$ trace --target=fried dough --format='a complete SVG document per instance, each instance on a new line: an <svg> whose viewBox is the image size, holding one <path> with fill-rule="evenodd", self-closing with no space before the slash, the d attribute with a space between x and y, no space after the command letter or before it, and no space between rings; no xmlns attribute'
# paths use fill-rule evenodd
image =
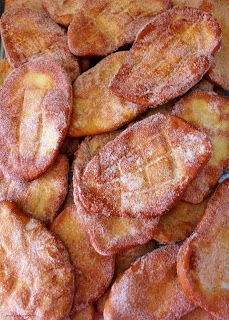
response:
<svg viewBox="0 0 229 320"><path fill-rule="evenodd" d="M70 53L67 43L67 37L64 29L59 26L54 22L43 12L25 8L17 9L8 10L1 16L1 34L8 61L12 67L16 68L28 61L38 57L46 57L56 60L64 67L73 81L79 74L79 63L77 58Z"/></svg>
<svg viewBox="0 0 229 320"><path fill-rule="evenodd" d="M67 27L70 23L72 20L74 15L82 6L88 2L88 0L64 0L66 1L60 0L54 0L56 1L50 0L43 0L43 6L49 14L52 19L57 23Z"/></svg>
<svg viewBox="0 0 229 320"><path fill-rule="evenodd" d="M228 59L229 53L229 18L228 20L229 12L229 5L228 0L172 0L174 5L180 5L198 8L211 13L216 17L219 23L222 30L223 35L222 42L222 47L212 67L208 73L209 78L217 85L221 87L225 90L229 90L229 63Z"/></svg>
<svg viewBox="0 0 229 320"><path fill-rule="evenodd" d="M111 289L111 292L105 305L104 314L104 320L130 320L134 319L138 320L142 319L147 320L174 320L178 319L185 314L193 309L192 305L187 299L181 289L177 279L176 264L177 253L179 247L174 245L155 250L153 252L146 255L133 264L123 275L116 280Z"/></svg>
<svg viewBox="0 0 229 320"><path fill-rule="evenodd" d="M22 8L28 8L36 10L44 10L42 4L42 0L5 0L5 6L7 10L11 9Z"/></svg>
<svg viewBox="0 0 229 320"><path fill-rule="evenodd" d="M63 68L54 61L42 59L38 59L29 62L14 70L6 80L0 92L0 165L8 174L26 181L31 181L43 174L53 163L58 155L58 151L66 135L70 121L72 106L72 88L68 77Z"/></svg>
<svg viewBox="0 0 229 320"><path fill-rule="evenodd" d="M76 286L75 297L73 307L73 311L80 311L99 298L105 291L109 285L112 279L114 271L114 257L106 257L98 254L93 248L86 233L82 227L75 213L75 207L72 205L65 209L54 221L51 227L51 229L63 242L69 251L71 260L75 268L76 278Z"/></svg>
<svg viewBox="0 0 229 320"><path fill-rule="evenodd" d="M209 203L203 217L194 234L184 242L180 249L178 256L178 275L180 283L187 297L197 306L201 307L215 316L223 320L229 319L229 260L229 218L228 214L229 210L229 180L227 179L219 186Z"/></svg>
<svg viewBox="0 0 229 320"><path fill-rule="evenodd" d="M183 197L184 200L191 203L197 204L202 202L204 198L208 196L210 192L216 185L225 168L229 162L229 99L217 95L213 93L201 92L193 92L186 96L177 103L173 109L172 114L173 114L185 120L206 133L212 143L213 149L212 155L209 161L200 173L188 187Z"/></svg>
<svg viewBox="0 0 229 320"><path fill-rule="evenodd" d="M211 154L211 145L205 134L198 131L193 127L181 119L169 115L157 114L135 124L123 132L114 140L110 142L103 148L99 152L88 164L81 178L79 186L79 197L87 211L91 214L99 213L108 216L117 216L149 219L163 214L170 209L182 195L188 185L195 177L209 158Z"/></svg>
<svg viewBox="0 0 229 320"><path fill-rule="evenodd" d="M69 130L69 135L76 137L98 134L115 130L132 120L145 111L145 108L141 106L140 107L123 99L119 98L110 92L108 87L110 82L119 69L128 53L126 52L117 52L104 59L94 67L77 78L73 86L74 95L73 106L73 111L72 118Z"/></svg>
<svg viewBox="0 0 229 320"><path fill-rule="evenodd" d="M87 1L83 0L78 0L78 5L82 6L76 11L68 29L68 42L70 50L72 53L78 56L103 56L115 51L119 48L134 41L137 34L145 24L149 22L153 16L169 8L170 6L170 0L144 0L144 4L141 0L91 0Z"/></svg>
<svg viewBox="0 0 229 320"><path fill-rule="evenodd" d="M197 308L181 318L180 320L217 320L216 318L211 315L211 314L200 308Z"/></svg>
<svg viewBox="0 0 229 320"><path fill-rule="evenodd" d="M91 305L87 307L73 316L71 319L72 320L94 320L95 315L95 311L93 306Z"/></svg>
<svg viewBox="0 0 229 320"><path fill-rule="evenodd" d="M168 214L164 215L160 218L159 224L156 227L154 231L153 238L154 239L161 243L172 243L184 240L193 232L203 216L208 200L206 200L199 204L196 205L187 203L183 201L179 201L174 208L170 210Z"/></svg>
<svg viewBox="0 0 229 320"><path fill-rule="evenodd" d="M124 63L112 81L110 87L113 93L134 103L147 106L155 106L160 105L185 93L200 80L212 65L214 58L220 47L221 31L216 19L210 14L193 8L181 8L177 7L158 15L148 24L144 28L138 35Z"/></svg>
<svg viewBox="0 0 229 320"><path fill-rule="evenodd" d="M74 275L73 268L70 263L68 254L62 243L55 238L40 222L27 216L18 209L13 203L6 201L0 201L0 258L1 272L0 287L1 285L0 298L1 301L0 308L1 319L24 319L28 318L32 319L41 320L47 319L52 320L63 320L69 313L72 305L74 288Z"/></svg>
<svg viewBox="0 0 229 320"><path fill-rule="evenodd" d="M149 241L148 243L134 247L116 255L115 264L115 278L116 278L122 273L126 270L139 258L154 250L155 248L155 242L153 241Z"/></svg>
<svg viewBox="0 0 229 320"><path fill-rule="evenodd" d="M6 78L9 74L11 72L11 68L7 60L8 59L0 59L0 87L2 86Z"/></svg>
<svg viewBox="0 0 229 320"><path fill-rule="evenodd" d="M160 219L156 218L148 220L141 220L119 217L107 217L98 213L99 214L91 214L86 211L78 200L78 186L79 188L81 178L87 165L90 161L99 151L103 147L110 141L111 141L121 133L119 131L92 137L94 138L86 138L81 144L76 154L74 164L74 193L77 210L77 214L81 221L90 238L90 240L94 248L100 253L104 255L109 255L114 254L134 246L148 242L152 237L154 230Z"/></svg>
<svg viewBox="0 0 229 320"><path fill-rule="evenodd" d="M5 174L0 169L0 200L9 200L14 202L26 213L46 223L50 223L52 221L62 205L66 196L68 188L68 161L64 155L58 157L53 166L44 174L37 179L31 182L26 182L16 179L12 179L6 174Z"/></svg>

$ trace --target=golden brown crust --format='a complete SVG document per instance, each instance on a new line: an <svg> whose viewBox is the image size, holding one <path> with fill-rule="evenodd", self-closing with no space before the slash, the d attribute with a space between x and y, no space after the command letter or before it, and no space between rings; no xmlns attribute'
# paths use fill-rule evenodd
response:
<svg viewBox="0 0 229 320"><path fill-rule="evenodd" d="M156 320L163 320L167 319L172 320L178 319L185 314L193 309L193 305L189 302L182 291L178 282L176 270L176 260L179 247L174 245L155 250L140 259L136 262L120 277L116 280L111 289L111 292L105 305L104 316L104 320L128 320L133 319Z"/></svg>
<svg viewBox="0 0 229 320"><path fill-rule="evenodd" d="M186 315L181 318L180 320L217 320L217 318L213 317L211 314L200 308L196 308L196 309L192 311Z"/></svg>
<svg viewBox="0 0 229 320"><path fill-rule="evenodd" d="M82 310L78 312L73 316L72 315L71 320L94 320L95 314L95 310L93 306L94 305L91 305Z"/></svg>
<svg viewBox="0 0 229 320"><path fill-rule="evenodd" d="M15 202L24 212L46 223L52 222L62 205L66 196L68 188L68 161L64 155L58 157L53 166L45 173L37 179L30 182L26 182L16 179L11 179L6 173L4 174L0 169L0 200L7 200Z"/></svg>
<svg viewBox="0 0 229 320"><path fill-rule="evenodd" d="M0 87L2 86L6 78L9 74L11 72L11 68L7 60L8 59L0 59Z"/></svg>
<svg viewBox="0 0 229 320"><path fill-rule="evenodd" d="M116 96L108 88L110 82L121 66L127 56L127 52L118 52L108 56L88 71L79 76L76 80L73 86L74 97L73 104L73 111L72 118L69 130L69 135L76 137L99 134L115 130L132 120L145 111L145 108L141 106L140 107Z"/></svg>
<svg viewBox="0 0 229 320"><path fill-rule="evenodd" d="M0 204L0 240L1 288L0 296L1 302L0 309L1 319L18 319L33 318L39 320L64 320L69 313L72 305L74 288L74 274L73 269L70 263L68 253L64 247L40 222L25 215L12 203L3 200Z"/></svg>
<svg viewBox="0 0 229 320"><path fill-rule="evenodd" d="M209 92L194 92L187 95L176 104L172 111L173 114L187 121L207 134L212 144L212 155L209 161L200 173L188 187L183 197L185 201L196 204L201 203L209 194L216 185L225 168L229 162L229 99Z"/></svg>
<svg viewBox="0 0 229 320"><path fill-rule="evenodd" d="M184 291L188 298L196 305L204 309L220 319L225 320L229 318L229 293L228 289L229 283L229 275L228 271L229 259L229 216L228 218L229 206L228 202L229 194L229 180L225 180L217 189L208 205L204 216L193 235L184 242L180 249L178 256L178 274L179 280Z"/></svg>
<svg viewBox="0 0 229 320"><path fill-rule="evenodd" d="M30 181L35 179L45 172L53 163L57 157L59 149L67 133L70 121L72 106L72 88L68 77L63 68L54 61L42 59L36 59L25 64L14 70L6 80L0 92L0 120L1 124L0 133L0 162L2 167L8 174L26 181Z"/></svg>
<svg viewBox="0 0 229 320"><path fill-rule="evenodd" d="M157 114L139 122L127 129L114 140L110 142L103 148L99 152L88 164L81 178L79 188L79 198L85 208L90 214L94 214L98 213L107 216L117 216L149 219L163 214L174 206L175 202L180 198L190 182L194 179L198 172L210 157L211 153L211 145L205 134L198 131L184 121L176 117L168 115Z"/></svg>
<svg viewBox="0 0 229 320"><path fill-rule="evenodd" d="M78 199L78 189L81 178L87 165L90 161L99 151L103 147L110 141L111 141L121 133L117 131L115 132L101 135L90 138L86 138L81 144L75 156L74 167L74 191L75 201L77 208L77 214L89 236L93 247L100 253L106 255L114 254L137 245L146 243L151 239L155 228L160 218L156 218L148 220L143 220L119 217L106 217L98 213L96 214L91 214L86 211Z"/></svg>
<svg viewBox="0 0 229 320"><path fill-rule="evenodd" d="M194 231L197 225L200 221L204 213L207 203L208 199L200 204L196 205L187 203L183 201L179 201L174 208L170 210L167 214L160 217L160 220L154 231L153 238L154 239L161 243L172 243L184 240Z"/></svg>
<svg viewBox="0 0 229 320"><path fill-rule="evenodd" d="M144 0L144 5L142 0L92 0L86 1L79 0L77 5L81 6L75 13L68 29L68 42L70 50L72 53L78 56L103 56L115 51L120 47L133 42L138 32L145 24L149 22L152 17L160 12L169 8L170 4L170 0Z"/></svg>
<svg viewBox="0 0 229 320"><path fill-rule="evenodd" d="M225 90L229 90L229 62L228 58L229 54L229 21L228 17L229 15L229 11L228 0L172 0L174 5L188 6L198 8L202 10L207 11L213 14L217 19L221 27L223 36L222 41L222 47L212 67L208 73L208 75L212 82L219 86Z"/></svg>
<svg viewBox="0 0 229 320"><path fill-rule="evenodd" d="M110 87L113 93L135 103L147 106L153 105L156 106L164 103L185 93L200 80L213 63L214 58L220 47L221 31L216 19L208 13L192 8L173 8L157 16L139 33L133 46L130 51L126 60L112 81Z"/></svg>
<svg viewBox="0 0 229 320"><path fill-rule="evenodd" d="M44 10L42 4L42 0L5 0L5 6L7 10L11 9L22 8L28 8L36 10Z"/></svg>
<svg viewBox="0 0 229 320"><path fill-rule="evenodd" d="M71 260L75 269L76 277L76 284L75 297L73 307L73 311L80 311L99 298L105 291L109 285L112 279L114 271L114 257L106 257L97 253L92 246L86 233L82 227L75 213L75 206L71 205L62 212L54 221L50 229L63 241L69 252Z"/></svg>
<svg viewBox="0 0 229 320"><path fill-rule="evenodd" d="M74 81L79 74L79 63L76 57L71 54L68 48L65 30L52 21L44 12L34 10L27 8L23 8L21 9L14 9L8 10L1 16L1 35L8 60L11 66L16 68L28 61L38 57L43 57L50 58L59 62L64 67L71 78Z"/></svg>

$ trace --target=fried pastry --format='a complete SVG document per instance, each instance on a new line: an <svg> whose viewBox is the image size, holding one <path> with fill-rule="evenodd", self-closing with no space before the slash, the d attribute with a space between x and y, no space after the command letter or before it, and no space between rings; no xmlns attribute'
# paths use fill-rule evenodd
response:
<svg viewBox="0 0 229 320"><path fill-rule="evenodd" d="M107 217L98 213L99 214L91 214L86 211L78 199L78 190L81 178L87 165L94 156L98 153L101 148L120 134L117 130L116 132L100 135L90 138L86 138L81 144L76 154L74 164L74 187L75 201L77 209L76 213L88 234L91 242L96 251L104 255L109 255L117 253L137 245L147 243L152 237L155 228L159 221L159 218L155 218L148 220L143 220L119 217Z"/></svg>
<svg viewBox="0 0 229 320"><path fill-rule="evenodd" d="M201 172L191 183L188 187L183 197L184 200L191 203L197 204L202 202L204 198L208 196L210 192L216 185L225 168L229 162L229 99L217 95L213 93L203 92L193 92L186 96L177 103L173 109L172 114L173 114L185 120L205 132L211 141L213 148L212 156Z"/></svg>
<svg viewBox="0 0 229 320"><path fill-rule="evenodd" d="M62 320L69 315L72 304L74 288L74 275L73 268L70 263L68 254L62 243L55 238L40 222L27 216L18 209L13 203L6 201L0 201L0 253L1 275L0 283L1 287L0 296L1 303L0 308L1 319L20 319L33 318L37 320Z"/></svg>
<svg viewBox="0 0 229 320"><path fill-rule="evenodd" d="M179 251L178 258L178 275L180 283L186 295L193 303L209 312L214 316L224 320L229 319L229 267L229 219L228 215L229 209L229 180L225 180L217 189L211 200L210 200L204 215L194 234L184 242Z"/></svg>
<svg viewBox="0 0 229 320"><path fill-rule="evenodd" d="M193 127L181 119L169 115L157 114L135 124L123 132L115 139L102 148L88 164L81 178L79 185L79 197L87 211L92 215L97 213L109 216L117 216L149 219L163 214L170 209L182 195L190 182L194 179L198 172L208 160L211 154L211 145L205 134L198 131Z"/></svg>
<svg viewBox="0 0 229 320"><path fill-rule="evenodd" d="M0 170L0 200L9 200L14 202L26 213L46 223L50 223L58 212L62 205L66 196L68 188L68 161L64 155L58 157L53 166L44 174L37 179L30 182L27 182L10 178L7 174Z"/></svg>
<svg viewBox="0 0 229 320"><path fill-rule="evenodd" d="M82 227L75 213L75 209L74 205L71 205L62 212L54 221L51 227L51 229L63 242L69 251L71 260L75 268L76 278L76 287L73 307L73 311L81 311L91 303L97 300L105 291L109 285L112 279L114 271L114 257L106 257L99 254L94 250L85 231Z"/></svg>
<svg viewBox="0 0 229 320"><path fill-rule="evenodd" d="M1 34L8 61L12 67L16 68L28 61L38 57L48 57L57 61L64 67L73 81L79 74L79 64L78 59L71 54L68 48L67 41L67 37L64 29L59 26L54 22L43 12L34 10L27 8L20 9L7 10L1 17Z"/></svg>
<svg viewBox="0 0 229 320"><path fill-rule="evenodd" d="M213 317L211 314L200 308L196 308L196 309L192 311L186 315L181 318L180 320L217 320L217 318Z"/></svg>
<svg viewBox="0 0 229 320"><path fill-rule="evenodd" d="M89 306L79 312L78 312L70 319L73 320L94 320L95 315L95 311L93 306L91 305L89 305Z"/></svg>
<svg viewBox="0 0 229 320"><path fill-rule="evenodd" d="M174 320L178 319L193 309L193 305L187 299L182 291L178 282L176 268L176 260L179 246L171 245L154 251L144 256L136 262L116 280L111 289L111 292L105 305L104 314L104 320L130 320L134 319L138 320L142 319L147 320Z"/></svg>
<svg viewBox="0 0 229 320"><path fill-rule="evenodd" d="M145 108L141 106L140 107L116 96L110 92L108 87L110 82L121 66L127 56L127 52L118 52L108 56L100 62L94 67L77 78L73 86L74 95L73 106L73 111L72 118L69 130L69 135L76 137L98 134L115 130L132 120L145 111Z"/></svg>
<svg viewBox="0 0 229 320"><path fill-rule="evenodd" d="M58 155L58 151L66 135L69 126L72 107L72 88L68 77L63 68L54 61L43 59L38 59L29 62L14 70L6 80L0 92L0 165L8 174L26 181L31 181L43 174L53 163Z"/></svg>
<svg viewBox="0 0 229 320"><path fill-rule="evenodd" d="M169 8L170 6L170 0L144 0L144 4L141 0L95 0L91 1L79 0L77 5L82 5L76 12L68 28L68 42L70 50L72 53L78 56L103 56L115 51L119 48L134 41L137 34L145 24L149 22L152 17L160 12Z"/></svg>
<svg viewBox="0 0 229 320"><path fill-rule="evenodd" d="M229 15L229 11L228 0L172 0L174 5L194 7L212 13L217 19L219 23L222 30L223 35L222 42L222 47L212 67L208 73L208 75L212 82L219 86L225 90L229 90L229 63L228 59L229 53L229 21L228 17Z"/></svg>
<svg viewBox="0 0 229 320"><path fill-rule="evenodd" d="M220 47L221 31L216 19L210 14L193 8L181 8L177 7L167 11L158 15L148 24L142 30L138 35L124 63L112 81L110 87L113 93L125 99L138 104L148 106L155 106L160 105L185 93L200 80L212 65L214 58Z"/></svg>
<svg viewBox="0 0 229 320"><path fill-rule="evenodd" d="M180 241L186 239L193 232L203 216L208 201L207 199L201 203L196 205L187 203L183 201L179 201L174 208L169 211L168 214L164 215L160 218L159 224L156 227L154 231L153 238L154 239L161 243L171 243Z"/></svg>
<svg viewBox="0 0 229 320"><path fill-rule="evenodd" d="M11 72L11 68L7 60L8 59L0 59L0 89L3 84L6 78L9 74Z"/></svg>
<svg viewBox="0 0 229 320"><path fill-rule="evenodd" d="M74 15L82 6L87 4L88 2L92 0L64 0L66 1L60 0L54 0L56 1L50 0L43 0L43 6L49 14L52 19L57 23L67 27L70 23L72 20Z"/></svg>
<svg viewBox="0 0 229 320"><path fill-rule="evenodd" d="M131 248L116 255L115 264L115 276L116 278L126 270L139 258L154 250L155 248L155 242L153 241L149 241L148 243Z"/></svg>
<svg viewBox="0 0 229 320"><path fill-rule="evenodd" d="M36 10L43 10L42 1L43 0L5 0L5 6L7 10L11 9L22 8L28 8Z"/></svg>

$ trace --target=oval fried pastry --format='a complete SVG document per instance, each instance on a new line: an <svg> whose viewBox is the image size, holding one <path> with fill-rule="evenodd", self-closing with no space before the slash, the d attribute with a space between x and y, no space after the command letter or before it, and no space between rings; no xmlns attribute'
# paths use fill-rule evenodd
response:
<svg viewBox="0 0 229 320"><path fill-rule="evenodd" d="M185 93L201 79L213 63L214 58L220 47L221 31L216 19L210 14L193 8L181 8L177 7L156 16L139 34L124 63L112 81L110 87L113 93L130 101L141 105L150 106L156 106L164 103Z"/></svg>
<svg viewBox="0 0 229 320"><path fill-rule="evenodd" d="M127 56L127 52L117 52L107 57L100 62L93 68L79 76L76 80L73 86L74 95L73 106L73 112L68 135L76 137L98 134L115 130L132 120L145 111L145 108L141 106L140 107L116 96L108 88L110 82L121 66Z"/></svg>
<svg viewBox="0 0 229 320"><path fill-rule="evenodd" d="M90 138L86 138L81 144L75 156L74 167L74 194L76 206L77 208L76 213L89 236L92 244L96 251L104 255L109 255L117 253L131 247L148 242L152 237L155 228L159 221L159 218L155 218L146 220L142 219L135 219L120 217L107 217L99 213L95 214L91 214L86 211L78 199L78 190L81 178L87 165L94 156L98 153L101 148L120 134L118 131L107 134L100 135Z"/></svg>
<svg viewBox="0 0 229 320"><path fill-rule="evenodd" d="M2 86L6 78L9 74L11 72L11 68L7 60L8 59L0 59L0 87Z"/></svg>
<svg viewBox="0 0 229 320"><path fill-rule="evenodd" d="M112 279L114 271L114 257L106 257L97 253L92 246L86 233L82 227L75 213L75 206L71 205L62 212L54 221L51 227L51 229L63 242L69 251L71 260L75 268L76 278L76 285L75 296L73 306L73 311L80 311L99 298L105 291L109 285Z"/></svg>
<svg viewBox="0 0 229 320"><path fill-rule="evenodd" d="M194 92L187 95L176 104L171 113L187 121L207 134L212 144L212 155L209 161L205 166L197 177L191 182L183 196L184 200L191 203L197 204L202 202L204 198L208 196L210 192L216 185L225 168L229 162L229 99L212 93L204 92Z"/></svg>
<svg viewBox="0 0 229 320"><path fill-rule="evenodd" d="M217 318L213 317L211 314L200 308L197 308L181 318L180 320L217 320Z"/></svg>
<svg viewBox="0 0 229 320"><path fill-rule="evenodd" d="M81 178L79 188L79 197L87 211L92 214L99 213L108 216L122 216L134 218L152 218L163 214L170 209L181 196L189 184L209 158L211 154L211 145L205 134L198 131L184 121L176 117L168 115L157 114L139 122L133 125L122 133L115 139L102 148L88 164Z"/></svg>
<svg viewBox="0 0 229 320"><path fill-rule="evenodd" d="M47 57L56 60L64 67L73 81L79 74L79 63L76 57L70 53L67 42L67 37L64 30L54 22L43 12L34 10L27 8L23 8L21 9L14 9L8 10L1 16L1 34L8 60L11 66L15 68L28 61L39 57Z"/></svg>
<svg viewBox="0 0 229 320"><path fill-rule="evenodd" d="M217 19L221 27L223 36L222 41L222 47L212 67L208 73L209 78L217 85L221 87L225 90L229 90L229 63L228 59L229 53L229 18L228 20L229 12L229 5L228 0L172 0L174 5L194 7L212 13Z"/></svg>
<svg viewBox="0 0 229 320"><path fill-rule="evenodd" d="M0 258L1 272L0 287L1 285L0 298L1 301L0 308L1 319L25 319L27 318L39 320L49 319L50 320L63 320L69 314L72 304L74 288L74 274L73 269L70 263L68 253L64 247L40 222L25 215L11 202L3 201L0 204Z"/></svg>
<svg viewBox="0 0 229 320"><path fill-rule="evenodd" d="M64 202L67 192L68 186L68 161L64 155L58 157L53 166L44 174L37 179L30 182L27 182L11 178L0 170L0 200L7 200L15 202L24 212L46 223L50 223L52 221Z"/></svg>
<svg viewBox="0 0 229 320"><path fill-rule="evenodd" d="M46 171L52 164L56 158L60 147L66 135L69 126L72 107L72 88L69 79L61 66L54 61L42 59L38 59L29 62L14 70L6 80L0 92L0 163L4 170L11 175L27 181L33 180Z"/></svg>
<svg viewBox="0 0 229 320"><path fill-rule="evenodd" d="M28 8L36 10L43 10L42 1L43 0L5 0L5 6L7 10L11 9L22 8Z"/></svg>
<svg viewBox="0 0 229 320"><path fill-rule="evenodd" d="M145 24L149 22L152 17L160 12L169 8L170 6L170 0L141 0L92 0L94 1L77 0L77 7L81 2L81 7L76 11L68 29L68 42L70 50L72 53L78 56L103 56L115 51L120 47L133 42L135 39L137 33Z"/></svg>
<svg viewBox="0 0 229 320"><path fill-rule="evenodd" d="M196 305L204 309L220 319L225 320L229 318L229 240L229 218L228 214L229 210L229 180L225 180L217 189L211 200L210 200L204 215L194 234L184 242L180 249L178 256L178 274L179 280L184 291L188 298Z"/></svg>
<svg viewBox="0 0 229 320"><path fill-rule="evenodd" d="M104 320L133 320L131 319L140 320L142 319L147 320L174 320L178 319L185 314L193 309L192 305L187 299L181 289L177 279L176 264L177 253L179 247L174 245L155 250L140 259L136 262L120 277L116 280L111 289L111 292L105 305L104 316Z"/></svg>
<svg viewBox="0 0 229 320"><path fill-rule="evenodd" d="M186 239L193 232L197 225L200 221L204 213L205 209L207 205L207 199L200 204L195 205L193 204L187 203L183 201L179 201L168 213L160 217L160 220L154 231L153 238L154 239L161 243L171 243L180 241Z"/></svg>

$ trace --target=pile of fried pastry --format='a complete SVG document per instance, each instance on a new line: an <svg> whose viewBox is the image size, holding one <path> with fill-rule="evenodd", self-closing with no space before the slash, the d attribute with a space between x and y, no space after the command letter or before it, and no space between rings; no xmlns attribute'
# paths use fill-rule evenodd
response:
<svg viewBox="0 0 229 320"><path fill-rule="evenodd" d="M229 169L229 99L225 94L229 89L229 0L5 0L5 10L0 21L1 38L7 58L0 60L0 310L0 320L224 320L229 320L229 181L224 174Z"/></svg>

